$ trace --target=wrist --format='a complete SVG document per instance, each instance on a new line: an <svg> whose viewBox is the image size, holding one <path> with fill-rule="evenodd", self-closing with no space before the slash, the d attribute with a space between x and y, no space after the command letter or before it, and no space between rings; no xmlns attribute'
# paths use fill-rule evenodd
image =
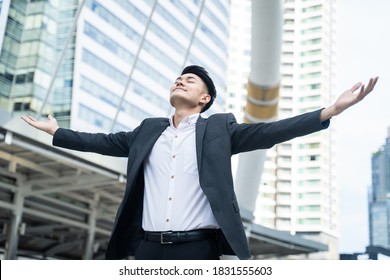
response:
<svg viewBox="0 0 390 280"><path fill-rule="evenodd" d="M53 128L52 128L48 131L46 132L48 133L53 136L54 136L55 132L57 131L59 127L57 126Z"/></svg>
<svg viewBox="0 0 390 280"><path fill-rule="evenodd" d="M336 106L332 105L330 106L325 108L321 111L320 118L321 122L325 121L332 118L334 116L338 115L339 113L335 107Z"/></svg>

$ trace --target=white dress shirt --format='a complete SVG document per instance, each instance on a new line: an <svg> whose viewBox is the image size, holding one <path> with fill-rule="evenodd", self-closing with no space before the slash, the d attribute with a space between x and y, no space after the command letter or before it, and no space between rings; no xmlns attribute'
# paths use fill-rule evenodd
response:
<svg viewBox="0 0 390 280"><path fill-rule="evenodd" d="M144 170L145 184L142 227L146 231L184 231L205 228L219 228L213 214L209 203L200 186L196 154L195 127L199 114L195 114L183 119L176 129L170 117L170 125L161 135L153 147L150 154L146 159L144 163Z"/></svg>

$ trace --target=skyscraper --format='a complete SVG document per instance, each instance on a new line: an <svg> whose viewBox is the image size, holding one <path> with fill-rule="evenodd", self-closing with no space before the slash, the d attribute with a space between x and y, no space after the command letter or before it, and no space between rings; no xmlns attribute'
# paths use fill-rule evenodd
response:
<svg viewBox="0 0 390 280"><path fill-rule="evenodd" d="M376 152L371 156L372 176L372 184L369 193L369 245L382 247L386 249L390 249L390 128L388 128L388 135L384 145Z"/></svg>
<svg viewBox="0 0 390 280"><path fill-rule="evenodd" d="M10 2L0 60L0 108L19 114L53 114L62 126L91 131L115 131L134 128L144 118L152 116L165 116L170 114L169 95L169 87L185 65L192 64L203 65L209 71L215 82L219 96L210 112L222 111L224 102L229 10L229 1L199 1L182 1L178 0L160 1L149 0L141 1L122 0L48 1L16 0Z"/></svg>
<svg viewBox="0 0 390 280"><path fill-rule="evenodd" d="M198 64L204 66L212 76L219 95L208 114L223 110L225 95L229 11L230 0L141 0L71 0L67 1L49 0L1 0L0 5L0 106L1 124L8 124L9 113L14 115L14 120L19 124L17 116L27 114L34 116L52 114L61 126L85 131L104 132L133 129L147 116L170 116L169 88L187 64ZM0 175L0 205L2 235L0 245L2 251L6 248L6 258L16 258L24 249L28 251L27 255L38 255L42 258L100 258L105 248L118 205L122 196L125 166L120 159L100 161L83 155L76 160L56 156L57 149L47 143L44 149L29 131L24 134L31 141L27 153L10 156L11 141L6 141L3 126L0 135L1 147L1 169L8 170ZM32 183L35 190L49 187L50 193L37 203L35 195L22 193ZM42 210L29 215L30 198ZM16 158L23 158L28 175L24 177L21 165L15 163ZM26 234L25 228L32 229L35 224L43 230L38 233ZM49 169L47 161L36 155L42 153L50 160L57 159ZM60 194L64 186L72 188L76 193ZM55 178L53 182L41 182L37 177L46 179L47 175ZM89 185L87 193L79 184L82 180ZM75 209L84 216L80 219L71 214ZM84 163L88 157L94 167ZM70 233L64 241L64 231ZM43 217L47 213L51 216L48 220ZM21 235L27 238L27 243L23 242ZM61 187L55 188L55 183L60 183ZM47 199L55 203L46 203ZM57 231L59 223L62 229ZM47 245L41 247L41 241Z"/></svg>
<svg viewBox="0 0 390 280"><path fill-rule="evenodd" d="M0 68L0 108L12 112L38 112L47 92L57 64L59 54L63 48L69 27L72 22L72 16L77 6L77 1L67 1L60 4L56 1L29 1L17 0L10 1L6 7L8 12L2 15L4 35L1 47ZM68 120L70 111L71 85L73 70L74 44L70 43L67 52L67 57L58 72L56 83L45 111L54 115L61 120Z"/></svg>
<svg viewBox="0 0 390 280"><path fill-rule="evenodd" d="M277 228L306 236L328 244L330 251L312 257L338 259L337 240L339 232L339 216L338 193L336 181L335 124L333 123L329 129L277 146L276 151L276 196L277 202L275 220ZM337 46L336 33L337 1L285 1L283 39L282 64L281 97L279 107L279 116L283 118L320 108L329 104L335 99Z"/></svg>

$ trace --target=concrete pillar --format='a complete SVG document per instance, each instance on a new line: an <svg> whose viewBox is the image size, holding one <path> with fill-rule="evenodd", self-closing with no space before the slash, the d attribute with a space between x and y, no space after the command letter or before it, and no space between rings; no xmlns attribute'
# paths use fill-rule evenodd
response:
<svg viewBox="0 0 390 280"><path fill-rule="evenodd" d="M96 221L97 217L98 209L97 209L99 201L99 195L95 194L94 200L96 203L90 207L91 209L88 219L88 224L89 226L85 246L84 248L83 259L88 260L89 260L93 259L94 249L95 236L96 228Z"/></svg>
<svg viewBox="0 0 390 280"><path fill-rule="evenodd" d="M24 204L24 191L26 186L18 183L17 189L14 195L13 201L14 207L12 211L12 215L10 219L10 223L7 229L7 238L5 244L5 250L4 259L11 260L17 259L17 253L20 231L20 227L22 219L23 210Z"/></svg>
<svg viewBox="0 0 390 280"><path fill-rule="evenodd" d="M280 67L282 36L282 4L280 0L252 0L252 33L251 56L251 67L247 89L248 93L244 122L249 123L269 122L275 118L277 110L277 104L279 91L280 75ZM235 183L237 197L240 207L253 214L255 207L264 164L266 157L266 150L259 150L240 154Z"/></svg>

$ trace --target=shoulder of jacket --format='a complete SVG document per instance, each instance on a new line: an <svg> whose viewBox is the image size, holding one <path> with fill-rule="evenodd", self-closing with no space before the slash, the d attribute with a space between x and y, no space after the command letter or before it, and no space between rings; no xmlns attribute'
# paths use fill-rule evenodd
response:
<svg viewBox="0 0 390 280"><path fill-rule="evenodd" d="M165 117L149 117L151 118L147 118L143 120L141 124L146 123L150 123L165 122L169 122L169 118Z"/></svg>
<svg viewBox="0 0 390 280"><path fill-rule="evenodd" d="M231 113L217 113L210 116L209 117L209 122L223 123L227 123L233 121L235 121L235 116Z"/></svg>
<svg viewBox="0 0 390 280"><path fill-rule="evenodd" d="M231 113L217 113L215 114L214 114L208 117L209 120L226 120L228 118L233 117L235 116Z"/></svg>

